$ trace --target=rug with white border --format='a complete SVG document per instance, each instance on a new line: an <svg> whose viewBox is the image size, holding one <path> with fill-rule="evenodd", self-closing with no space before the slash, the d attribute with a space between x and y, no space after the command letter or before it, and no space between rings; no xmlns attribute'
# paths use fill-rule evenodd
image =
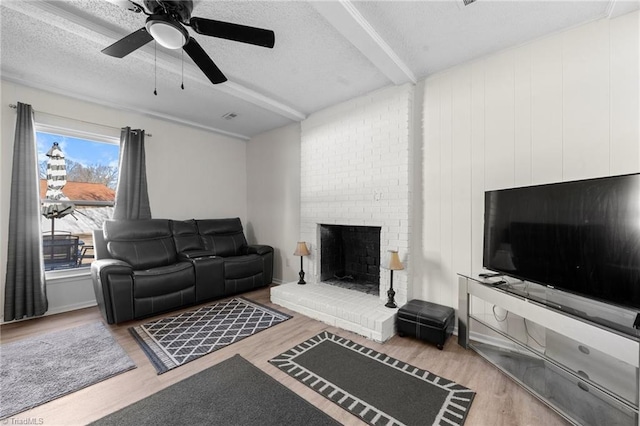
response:
<svg viewBox="0 0 640 426"><path fill-rule="evenodd" d="M323 332L268 361L309 387L371 425L463 425L476 392L454 382L329 332Z"/></svg>

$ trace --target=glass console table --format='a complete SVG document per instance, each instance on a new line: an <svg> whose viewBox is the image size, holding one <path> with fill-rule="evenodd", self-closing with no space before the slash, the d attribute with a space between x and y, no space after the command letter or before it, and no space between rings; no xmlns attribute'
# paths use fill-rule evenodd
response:
<svg viewBox="0 0 640 426"><path fill-rule="evenodd" d="M472 349L570 422L580 425L640 425L639 410L639 392L640 335L633 325L637 313L531 283L519 282L494 285L490 282L459 275L458 339L461 346Z"/></svg>

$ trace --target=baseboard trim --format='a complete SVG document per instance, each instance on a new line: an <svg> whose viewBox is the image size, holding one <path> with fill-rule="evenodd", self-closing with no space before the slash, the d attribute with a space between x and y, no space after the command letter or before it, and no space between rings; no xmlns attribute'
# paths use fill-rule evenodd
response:
<svg viewBox="0 0 640 426"><path fill-rule="evenodd" d="M68 312L83 309L91 307L97 306L97 304L94 300L93 302L84 302L57 307L46 312L44 316L48 316Z"/></svg>

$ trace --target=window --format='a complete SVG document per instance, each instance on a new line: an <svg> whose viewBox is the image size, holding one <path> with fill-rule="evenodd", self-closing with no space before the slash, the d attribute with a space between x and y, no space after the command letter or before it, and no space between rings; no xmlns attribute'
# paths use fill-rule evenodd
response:
<svg viewBox="0 0 640 426"><path fill-rule="evenodd" d="M40 181L40 195L42 202L43 251L45 271L86 267L94 260L92 230L101 228L104 221L112 217L115 200L115 191L117 182L119 153L119 139L114 136L96 134L40 124L36 124L36 135ZM55 184L47 179L48 169L55 170L52 174L66 173L66 182L61 189L64 199L54 202L49 199L55 192ZM64 156L64 168L60 167L60 160L53 162L47 154L53 147L55 142Z"/></svg>

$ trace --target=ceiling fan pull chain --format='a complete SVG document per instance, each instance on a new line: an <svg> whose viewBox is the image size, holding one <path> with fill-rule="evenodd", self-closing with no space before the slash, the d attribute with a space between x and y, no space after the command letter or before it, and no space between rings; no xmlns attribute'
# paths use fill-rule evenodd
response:
<svg viewBox="0 0 640 426"><path fill-rule="evenodd" d="M184 50L181 50L181 63L182 67L181 72L181 80L182 78L181 85L181 89L184 90Z"/></svg>
<svg viewBox="0 0 640 426"><path fill-rule="evenodd" d="M157 43L154 39L154 92L153 92L156 97L157 95Z"/></svg>

